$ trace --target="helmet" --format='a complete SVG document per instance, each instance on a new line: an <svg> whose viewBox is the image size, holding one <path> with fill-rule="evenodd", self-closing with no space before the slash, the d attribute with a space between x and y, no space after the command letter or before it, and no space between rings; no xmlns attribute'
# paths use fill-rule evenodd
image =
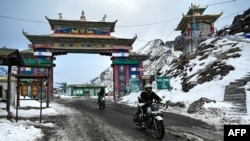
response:
<svg viewBox="0 0 250 141"><path fill-rule="evenodd" d="M105 91L105 87L104 89L102 86L101 91Z"/></svg>
<svg viewBox="0 0 250 141"><path fill-rule="evenodd" d="M152 85L150 84L146 84L144 87L145 89L148 88L152 88Z"/></svg>

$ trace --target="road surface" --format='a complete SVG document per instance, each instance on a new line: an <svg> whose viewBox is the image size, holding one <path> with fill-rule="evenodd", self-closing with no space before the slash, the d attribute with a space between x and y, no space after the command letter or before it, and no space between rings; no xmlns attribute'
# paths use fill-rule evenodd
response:
<svg viewBox="0 0 250 141"><path fill-rule="evenodd" d="M57 98L53 102L61 104L73 110L67 111L67 115L63 115L51 116L43 117L43 122L53 123L57 126L51 127L40 127L44 133L45 136L39 140L46 141L157 141L157 140L153 132L148 130L143 131L137 126L133 122L133 116L137 109L134 107L132 107L122 104L115 103L111 101L106 101L106 108L103 110L99 109L97 103L97 99L87 98L79 98L65 99ZM222 131L217 131L216 128L204 122L184 116L172 113L164 112L165 135L162 141L223 141L223 135Z"/></svg>

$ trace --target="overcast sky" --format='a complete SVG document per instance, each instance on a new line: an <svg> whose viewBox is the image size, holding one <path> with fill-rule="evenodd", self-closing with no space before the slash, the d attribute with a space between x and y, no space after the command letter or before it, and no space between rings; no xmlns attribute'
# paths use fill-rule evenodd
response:
<svg viewBox="0 0 250 141"><path fill-rule="evenodd" d="M115 31L112 36L123 38L132 38L137 35L137 39L133 45L133 50L136 50L147 43L148 41L156 39L161 39L164 41L173 40L176 36L180 35L180 31L174 31L181 19L182 13L186 14L191 3L203 6L208 5L208 7L204 14L217 14L223 11L223 14L215 24L216 29L220 29L226 25L230 25L234 17L235 16L250 8L250 1L248 0L194 0L2 0L0 3L0 46L5 46L9 48L16 48L20 50L28 49L27 45L31 43L29 41L22 33L22 29L30 34L51 34L52 32L45 16L52 18L58 18L58 13L63 13L62 15L64 19L75 20L80 18L81 12L83 9L87 20L94 21L101 20L105 13L107 16L106 21L113 21L118 20L115 29ZM69 54L62 56L58 56L56 60L55 74L54 76L55 82L84 83L97 76L105 69L111 65L110 57L104 56L84 54Z"/></svg>

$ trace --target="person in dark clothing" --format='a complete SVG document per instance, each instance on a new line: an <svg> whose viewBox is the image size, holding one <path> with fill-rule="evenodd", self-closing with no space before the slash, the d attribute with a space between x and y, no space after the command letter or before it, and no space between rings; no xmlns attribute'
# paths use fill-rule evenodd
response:
<svg viewBox="0 0 250 141"><path fill-rule="evenodd" d="M103 96L105 96L105 88L101 88L101 89L98 93L98 105L100 102L100 98Z"/></svg>
<svg viewBox="0 0 250 141"><path fill-rule="evenodd" d="M163 100L156 94L156 93L152 91L152 85L150 84L146 84L144 88L146 90L142 92L141 92L139 100L139 104L140 102L144 102L146 104L142 106L143 112L144 114L145 112L146 116L148 116L147 113L147 108L152 105L153 100L155 100L159 102Z"/></svg>
<svg viewBox="0 0 250 141"><path fill-rule="evenodd" d="M146 102L148 104L152 103L154 99L158 101L162 101L162 100L156 93L152 91L152 87L151 84L146 84L144 88L146 90L142 92L141 91L140 97L142 101L140 102Z"/></svg>

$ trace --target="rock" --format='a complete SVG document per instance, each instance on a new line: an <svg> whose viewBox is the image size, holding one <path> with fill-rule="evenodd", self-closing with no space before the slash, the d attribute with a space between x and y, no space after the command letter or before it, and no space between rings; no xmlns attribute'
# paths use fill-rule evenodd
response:
<svg viewBox="0 0 250 141"><path fill-rule="evenodd" d="M165 105L167 109L170 105L170 107L178 107L185 108L186 107L184 103L182 102L176 102L166 101L166 105Z"/></svg>
<svg viewBox="0 0 250 141"><path fill-rule="evenodd" d="M203 107L202 106L206 103L215 102L213 103L217 102L215 100L211 100L207 98L201 97L203 98L201 98L198 100L192 103L189 107L187 111L189 113L195 113L202 109Z"/></svg>

